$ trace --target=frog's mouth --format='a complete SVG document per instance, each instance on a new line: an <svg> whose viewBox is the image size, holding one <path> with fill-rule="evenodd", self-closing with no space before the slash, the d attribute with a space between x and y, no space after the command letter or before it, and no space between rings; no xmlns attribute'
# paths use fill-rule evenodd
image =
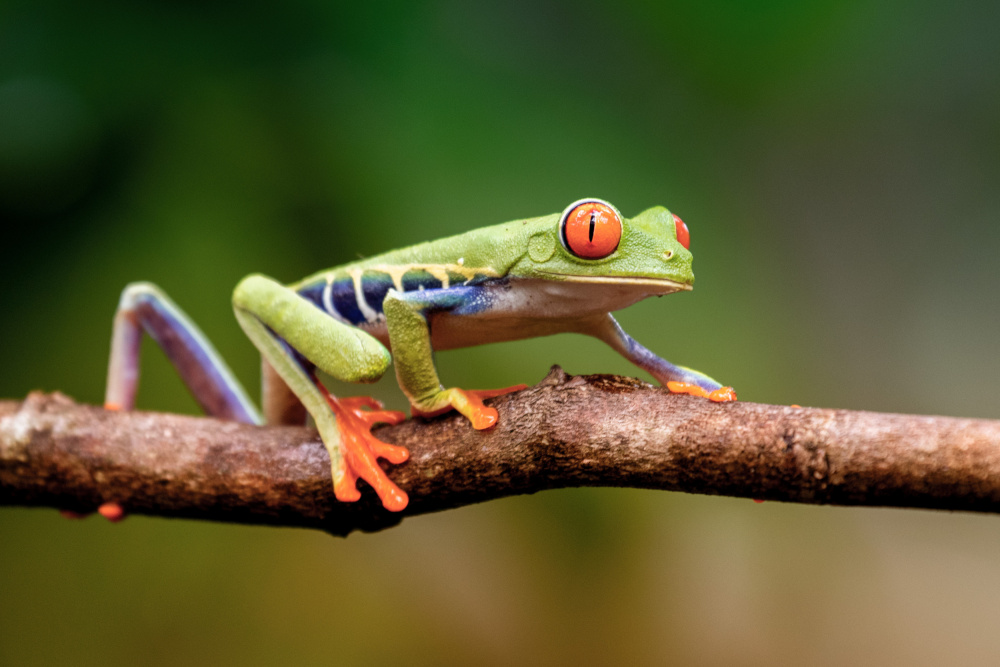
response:
<svg viewBox="0 0 1000 667"><path fill-rule="evenodd" d="M630 286L652 288L654 293L661 294L666 294L678 291L689 291L693 289L693 285L689 283L683 283L667 279L645 277L615 276L584 276L551 272L541 272L569 282L624 286Z"/></svg>

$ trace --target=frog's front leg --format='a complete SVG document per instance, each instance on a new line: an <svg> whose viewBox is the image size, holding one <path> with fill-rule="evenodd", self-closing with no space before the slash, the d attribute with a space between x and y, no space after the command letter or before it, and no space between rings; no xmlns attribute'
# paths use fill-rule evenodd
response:
<svg viewBox="0 0 1000 667"><path fill-rule="evenodd" d="M377 464L376 458L384 458L393 463L403 463L409 456L407 449L376 440L368 431L376 423L398 423L406 417L400 412L381 410L381 406L371 398L338 399L329 394L315 376L314 367L346 382L374 382L384 374L390 362L390 355L383 345L370 335L337 321L292 290L264 276L256 275L243 279L233 294L234 310L239 323L270 365L311 414L330 457L336 498L343 501L357 500L360 496L356 486L358 476L370 484L390 511L403 510L408 502L407 495L394 484Z"/></svg>
<svg viewBox="0 0 1000 667"><path fill-rule="evenodd" d="M430 416L454 409L469 419L473 427L478 430L489 428L497 422L498 414L495 409L484 405L481 400L524 389L527 385L522 384L495 390L465 390L458 388L443 388L433 362L433 352L427 314L446 311L455 316L471 314L484 305L480 302L486 296L479 287L463 286L458 287L407 292L389 291L382 304L394 358L398 384L410 401L412 411L415 416Z"/></svg>
<svg viewBox="0 0 1000 667"><path fill-rule="evenodd" d="M602 340L634 364L650 373L655 379L674 393L686 393L705 397L713 401L720 402L736 400L736 395L732 387L725 387L710 377L693 369L675 365L655 354L626 333L612 315L608 313L584 328L584 332Z"/></svg>

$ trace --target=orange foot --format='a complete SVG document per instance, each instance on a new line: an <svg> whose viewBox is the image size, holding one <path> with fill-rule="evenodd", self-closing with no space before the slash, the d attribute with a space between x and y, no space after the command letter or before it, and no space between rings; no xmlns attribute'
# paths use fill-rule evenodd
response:
<svg viewBox="0 0 1000 667"><path fill-rule="evenodd" d="M119 503L113 502L108 502L101 505L97 510L100 515L113 523L121 522L127 515L124 509ZM60 510L60 515L68 519L86 519L91 513L83 513L70 510Z"/></svg>
<svg viewBox="0 0 1000 667"><path fill-rule="evenodd" d="M705 398L715 402L720 402L737 401L736 393L732 387L722 387L711 392L708 392L700 386L691 383L687 383L670 381L667 385L668 390L673 393L682 393Z"/></svg>
<svg viewBox="0 0 1000 667"><path fill-rule="evenodd" d="M454 388L446 390L448 401L444 407L429 411L422 410L411 403L411 414L416 417L431 417L439 415L454 409L458 410L464 415L468 417L473 427L478 430L487 429L495 425L498 419L498 412L493 408L485 406L482 401L486 399L525 389L529 385L519 384L499 389L491 390L465 390Z"/></svg>
<svg viewBox="0 0 1000 667"><path fill-rule="evenodd" d="M336 498L341 501L349 502L358 500L361 496L355 485L359 477L371 485L382 501L384 507L390 511L401 511L408 505L408 495L392 482L378 464L376 458L383 458L394 464L404 463L410 456L406 448L383 442L371 435L370 430L376 423L398 424L406 419L403 412L383 410L381 403L370 397L360 397L339 399L331 395L321 384L317 383L336 417L341 436L340 447L342 464L338 475L334 475L334 490Z"/></svg>
<svg viewBox="0 0 1000 667"><path fill-rule="evenodd" d="M113 502L108 502L101 505L98 509L98 513L105 518L113 523L120 522L126 518L126 513L124 509L119 503Z"/></svg>

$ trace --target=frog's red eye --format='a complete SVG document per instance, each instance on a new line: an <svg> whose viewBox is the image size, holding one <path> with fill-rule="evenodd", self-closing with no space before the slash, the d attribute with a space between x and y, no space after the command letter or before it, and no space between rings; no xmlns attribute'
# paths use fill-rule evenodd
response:
<svg viewBox="0 0 1000 667"><path fill-rule="evenodd" d="M563 214L560 223L560 235L565 247L576 256L587 259L599 259L609 256L617 249L622 235L622 222L620 216L613 206L600 200L589 199L575 202L569 206Z"/></svg>
<svg viewBox="0 0 1000 667"><path fill-rule="evenodd" d="M686 225L679 216L672 214L675 222L675 232L678 242L686 249L690 250L690 234Z"/></svg>

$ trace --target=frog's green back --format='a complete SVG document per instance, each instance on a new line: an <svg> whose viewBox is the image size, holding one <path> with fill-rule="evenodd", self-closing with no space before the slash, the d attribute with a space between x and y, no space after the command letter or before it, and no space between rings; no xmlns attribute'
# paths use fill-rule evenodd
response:
<svg viewBox="0 0 1000 667"><path fill-rule="evenodd" d="M554 228L559 218L558 213L545 216L512 221L473 230L460 234L391 251L314 274L293 285L293 289L320 281L338 280L358 271L364 272L370 270L394 273L438 267L470 278L474 276L493 277L505 277L527 252L529 240L534 234Z"/></svg>

